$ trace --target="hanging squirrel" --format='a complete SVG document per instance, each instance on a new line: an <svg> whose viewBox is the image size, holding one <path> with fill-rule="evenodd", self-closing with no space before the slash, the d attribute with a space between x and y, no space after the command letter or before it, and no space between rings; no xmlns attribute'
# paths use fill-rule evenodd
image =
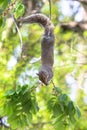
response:
<svg viewBox="0 0 87 130"><path fill-rule="evenodd" d="M37 23L41 24L44 28L44 33L42 37L41 44L41 64L42 64L40 69L37 75L39 76L39 80L45 84L46 85L48 85L53 76L53 71L54 55L54 39L55 41L54 34L54 28L53 24L52 24L50 19L46 16L42 14L33 14L27 17L23 18L22 18L18 21L21 23Z"/></svg>

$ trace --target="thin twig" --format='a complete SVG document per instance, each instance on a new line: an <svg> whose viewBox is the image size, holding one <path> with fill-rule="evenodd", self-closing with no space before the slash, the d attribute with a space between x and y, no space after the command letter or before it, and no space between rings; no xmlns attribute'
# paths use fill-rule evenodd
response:
<svg viewBox="0 0 87 130"><path fill-rule="evenodd" d="M22 53L22 49L23 43L22 36L19 29L15 18L14 19L14 15L11 15L13 19L15 25L18 32L19 37L20 39L20 43L21 51Z"/></svg>
<svg viewBox="0 0 87 130"><path fill-rule="evenodd" d="M55 87L55 85L52 79L51 82L53 86L54 89Z"/></svg>

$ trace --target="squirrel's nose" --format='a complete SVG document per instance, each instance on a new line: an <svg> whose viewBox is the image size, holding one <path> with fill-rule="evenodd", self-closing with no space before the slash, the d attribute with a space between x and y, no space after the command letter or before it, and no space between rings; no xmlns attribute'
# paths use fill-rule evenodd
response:
<svg viewBox="0 0 87 130"><path fill-rule="evenodd" d="M49 82L47 82L43 84L47 85L45 86L49 85Z"/></svg>

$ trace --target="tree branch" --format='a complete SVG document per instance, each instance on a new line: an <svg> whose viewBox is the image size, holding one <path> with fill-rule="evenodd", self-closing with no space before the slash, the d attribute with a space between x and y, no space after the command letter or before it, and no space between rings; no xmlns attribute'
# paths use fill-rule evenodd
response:
<svg viewBox="0 0 87 130"><path fill-rule="evenodd" d="M87 3L87 0L72 0L75 1L82 2L83 3Z"/></svg>
<svg viewBox="0 0 87 130"><path fill-rule="evenodd" d="M84 32L82 31L87 30L87 21L80 22L76 22L72 21L73 22L65 23L61 23L59 24L60 26L63 30L64 31L71 30L75 32Z"/></svg>

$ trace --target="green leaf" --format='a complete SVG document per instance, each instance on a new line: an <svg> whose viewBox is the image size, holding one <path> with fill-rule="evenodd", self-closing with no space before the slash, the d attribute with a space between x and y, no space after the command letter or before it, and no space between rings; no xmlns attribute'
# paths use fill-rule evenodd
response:
<svg viewBox="0 0 87 130"><path fill-rule="evenodd" d="M81 117L81 113L78 107L76 105L76 112L79 119Z"/></svg>
<svg viewBox="0 0 87 130"><path fill-rule="evenodd" d="M64 119L64 114L59 115L57 118L56 117L53 121L53 124L58 124L60 122Z"/></svg>
<svg viewBox="0 0 87 130"><path fill-rule="evenodd" d="M1 16L0 21L0 28L3 24L3 18Z"/></svg>
<svg viewBox="0 0 87 130"><path fill-rule="evenodd" d="M0 17L0 28L4 27L6 22L6 19L4 17Z"/></svg>
<svg viewBox="0 0 87 130"><path fill-rule="evenodd" d="M22 88L19 86L17 86L16 89L16 94L19 94L20 93Z"/></svg>
<svg viewBox="0 0 87 130"><path fill-rule="evenodd" d="M65 94L61 94L58 98L59 102L64 102L68 101L68 96Z"/></svg>
<svg viewBox="0 0 87 130"><path fill-rule="evenodd" d="M5 0L0 0L0 6L4 1Z"/></svg>
<svg viewBox="0 0 87 130"><path fill-rule="evenodd" d="M10 96L14 95L15 91L16 90L11 89L13 90L8 90L5 94L5 96Z"/></svg>
<svg viewBox="0 0 87 130"><path fill-rule="evenodd" d="M11 0L2 0L4 1L0 0L0 3L3 9L4 8L5 9L7 7Z"/></svg>
<svg viewBox="0 0 87 130"><path fill-rule="evenodd" d="M2 13L3 11L4 10L0 9L0 16ZM0 19L1 19L1 18L0 17Z"/></svg>
<svg viewBox="0 0 87 130"><path fill-rule="evenodd" d="M62 112L60 105L56 103L53 108L53 112L54 116L57 116L63 113Z"/></svg>
<svg viewBox="0 0 87 130"><path fill-rule="evenodd" d="M76 120L74 116L73 115L69 117L72 124L75 124Z"/></svg>
<svg viewBox="0 0 87 130"><path fill-rule="evenodd" d="M75 113L75 109L74 105L72 101L69 101L68 106L69 115L74 115Z"/></svg>
<svg viewBox="0 0 87 130"><path fill-rule="evenodd" d="M24 5L22 3L18 2L17 1L16 8L14 10L15 17L17 18L23 15L24 11Z"/></svg>

